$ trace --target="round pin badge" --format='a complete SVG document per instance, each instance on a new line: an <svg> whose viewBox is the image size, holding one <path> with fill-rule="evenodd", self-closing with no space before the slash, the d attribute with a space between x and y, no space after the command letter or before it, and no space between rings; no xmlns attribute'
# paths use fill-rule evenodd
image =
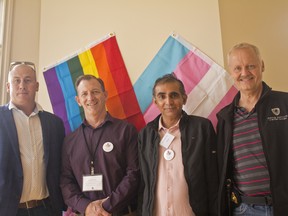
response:
<svg viewBox="0 0 288 216"><path fill-rule="evenodd" d="M103 144L103 150L106 152L111 152L113 149L114 145L110 142L107 142Z"/></svg>
<svg viewBox="0 0 288 216"><path fill-rule="evenodd" d="M169 149L167 149L166 151L165 149L164 156L165 160L169 161L173 159L175 154L173 150Z"/></svg>

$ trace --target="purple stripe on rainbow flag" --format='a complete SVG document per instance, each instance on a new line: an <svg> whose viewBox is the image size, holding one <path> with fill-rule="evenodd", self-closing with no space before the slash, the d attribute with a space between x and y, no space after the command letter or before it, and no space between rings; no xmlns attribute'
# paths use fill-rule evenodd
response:
<svg viewBox="0 0 288 216"><path fill-rule="evenodd" d="M46 83L47 86L50 86L50 88L48 88L48 92L50 97L51 105L52 103L53 112L59 116L63 121L65 127L66 133L69 133L71 130L66 111L66 107L64 98L60 84L58 80L58 79L55 68L51 68L44 73L44 76ZM64 106L64 110L63 108Z"/></svg>

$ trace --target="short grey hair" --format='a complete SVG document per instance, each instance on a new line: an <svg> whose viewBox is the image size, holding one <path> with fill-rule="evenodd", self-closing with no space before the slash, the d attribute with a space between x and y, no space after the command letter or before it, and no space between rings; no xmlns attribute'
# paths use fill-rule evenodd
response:
<svg viewBox="0 0 288 216"><path fill-rule="evenodd" d="M244 42L237 44L233 46L230 50L227 55L227 61L229 65L229 63L230 57L232 52L239 49L243 49L247 48L252 49L257 56L260 62L262 62L262 59L259 48L257 46Z"/></svg>

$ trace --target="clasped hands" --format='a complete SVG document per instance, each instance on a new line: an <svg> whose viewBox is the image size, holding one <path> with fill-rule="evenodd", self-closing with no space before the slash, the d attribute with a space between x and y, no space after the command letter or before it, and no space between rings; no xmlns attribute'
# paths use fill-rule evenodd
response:
<svg viewBox="0 0 288 216"><path fill-rule="evenodd" d="M102 203L109 198L104 198L106 199L98 200L94 201L90 203L87 207L85 211L85 216L110 216L113 215L109 213L102 207Z"/></svg>

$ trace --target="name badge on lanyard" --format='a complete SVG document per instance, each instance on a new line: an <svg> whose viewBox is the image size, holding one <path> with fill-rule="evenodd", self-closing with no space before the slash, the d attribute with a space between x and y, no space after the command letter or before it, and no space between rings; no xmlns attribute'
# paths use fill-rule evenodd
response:
<svg viewBox="0 0 288 216"><path fill-rule="evenodd" d="M93 153L92 148L89 148L89 146L87 142L86 136L83 128L83 135L85 142L87 148L89 152L91 161L90 162L90 175L83 175L82 180L82 190L83 192L90 191L102 191L103 189L103 175L101 174L95 174L94 161L95 156L97 148L99 144L98 142L96 146L96 147ZM92 144L91 145L92 147Z"/></svg>
<svg viewBox="0 0 288 216"><path fill-rule="evenodd" d="M99 174L97 175L84 175L83 177L83 181L82 190L83 192L90 191L102 191L103 189L103 175Z"/></svg>

